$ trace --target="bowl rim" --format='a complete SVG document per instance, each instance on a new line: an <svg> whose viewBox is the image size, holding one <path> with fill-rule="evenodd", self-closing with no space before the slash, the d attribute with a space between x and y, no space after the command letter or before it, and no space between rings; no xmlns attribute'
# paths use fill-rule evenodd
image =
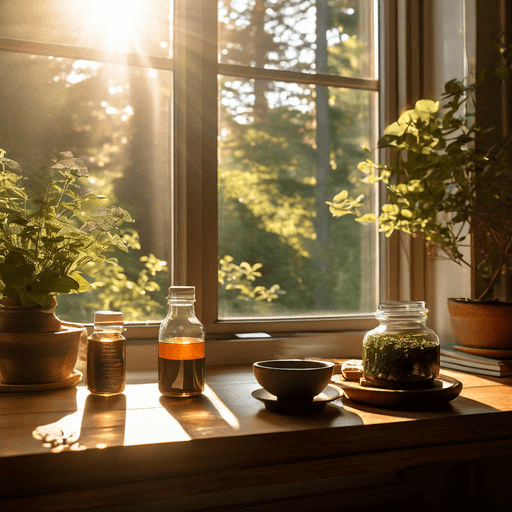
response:
<svg viewBox="0 0 512 512"><path fill-rule="evenodd" d="M253 363L253 367L259 368L267 370L290 371L310 371L327 369L335 367L335 363L331 361L317 360L309 360L294 358L296 359L274 359L259 361ZM275 364L278 363L286 363L289 362L302 362L313 364L308 367L298 367L272 366L271 363Z"/></svg>

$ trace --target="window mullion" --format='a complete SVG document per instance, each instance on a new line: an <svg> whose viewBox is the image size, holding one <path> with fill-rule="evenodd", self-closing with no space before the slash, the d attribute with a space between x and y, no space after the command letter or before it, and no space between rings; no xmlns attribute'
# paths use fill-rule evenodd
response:
<svg viewBox="0 0 512 512"><path fill-rule="evenodd" d="M216 78L217 38L216 16L211 15L216 12L217 4L215 0L179 0L175 7L175 57L174 90L175 120L175 191L174 224L175 228L174 245L174 284L195 285L197 289L196 311L203 320L216 314L217 242L216 194L217 188L217 86Z"/></svg>
<svg viewBox="0 0 512 512"><path fill-rule="evenodd" d="M224 64L218 63L218 70L219 74L242 78L271 80L296 83L319 85L329 87L343 87L362 90L379 91L379 81L374 79L367 79L318 73L304 73L289 71L278 70L237 65Z"/></svg>
<svg viewBox="0 0 512 512"><path fill-rule="evenodd" d="M143 67L161 70L173 70L173 59L169 58L151 56L126 53L110 52L92 48L43 43L33 41L19 40L0 38L0 51L52 57L67 58L75 60L82 60L113 63L136 67Z"/></svg>

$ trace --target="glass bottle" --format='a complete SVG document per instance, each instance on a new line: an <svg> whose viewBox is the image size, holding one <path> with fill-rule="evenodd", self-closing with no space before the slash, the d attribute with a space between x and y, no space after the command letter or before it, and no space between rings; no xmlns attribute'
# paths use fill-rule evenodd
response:
<svg viewBox="0 0 512 512"><path fill-rule="evenodd" d="M194 306L195 298L195 286L170 286L169 291L168 304L169 308L167 315L160 325L158 343L158 380L159 390L162 395L172 397L187 397L199 395L203 392L205 383L205 330L195 314Z"/></svg>
<svg viewBox="0 0 512 512"><path fill-rule="evenodd" d="M363 371L364 379L381 387L392 388L411 388L432 386L434 379L439 375L440 344L437 334L426 325L428 310L425 306L424 301L391 301L382 303L378 306L376 317L379 322L379 326L365 334L363 341Z"/></svg>
<svg viewBox="0 0 512 512"><path fill-rule="evenodd" d="M92 394L108 396L122 393L125 389L126 379L126 339L122 334L124 327L123 313L116 311L96 311L94 321L94 332L88 337L87 356L87 366L86 377L87 387Z"/></svg>

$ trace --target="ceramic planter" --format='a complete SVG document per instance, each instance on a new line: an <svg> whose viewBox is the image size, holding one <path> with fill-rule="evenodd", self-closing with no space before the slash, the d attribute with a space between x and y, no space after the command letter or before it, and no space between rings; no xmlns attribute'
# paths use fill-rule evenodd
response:
<svg viewBox="0 0 512 512"><path fill-rule="evenodd" d="M26 308L22 307L17 299L7 298L0 299L0 333L29 332L52 332L60 330L61 322L55 315L56 300L50 309L46 310L35 308Z"/></svg>
<svg viewBox="0 0 512 512"><path fill-rule="evenodd" d="M44 384L62 381L72 374L77 360L80 338L84 329L83 326L71 326L63 324L55 315L53 309L45 311L37 309L29 309L21 307L11 300L1 300L0 305L0 384Z"/></svg>
<svg viewBox="0 0 512 512"><path fill-rule="evenodd" d="M458 344L470 347L501 349L512 349L512 303L498 302L482 302L451 298L447 300L453 333Z"/></svg>
<svg viewBox="0 0 512 512"><path fill-rule="evenodd" d="M59 331L43 333L26 332L10 333L0 333L0 382L7 384L40 384L60 381L66 378L73 372L77 359L79 344L82 328L65 328Z"/></svg>

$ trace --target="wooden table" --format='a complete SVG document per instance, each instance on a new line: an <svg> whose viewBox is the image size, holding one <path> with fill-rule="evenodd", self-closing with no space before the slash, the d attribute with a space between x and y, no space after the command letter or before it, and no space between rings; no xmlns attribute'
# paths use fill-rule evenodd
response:
<svg viewBox="0 0 512 512"><path fill-rule="evenodd" d="M160 397L153 375L148 383L128 384L124 395L105 400L90 395L84 386L41 393L0 394L0 510L143 510L195 510L270 510L273 506L297 510L343 510L392 503L397 507L415 500L430 504L461 505L487 504L489 498L506 507L512 504L508 469L512 452L512 378L498 379L443 370L444 374L460 379L464 387L459 397L442 407L429 411L381 409L340 399L325 406L320 412L307 416L290 416L268 411L250 393L259 387L249 366L208 368L206 394L195 399L173 400Z"/></svg>

